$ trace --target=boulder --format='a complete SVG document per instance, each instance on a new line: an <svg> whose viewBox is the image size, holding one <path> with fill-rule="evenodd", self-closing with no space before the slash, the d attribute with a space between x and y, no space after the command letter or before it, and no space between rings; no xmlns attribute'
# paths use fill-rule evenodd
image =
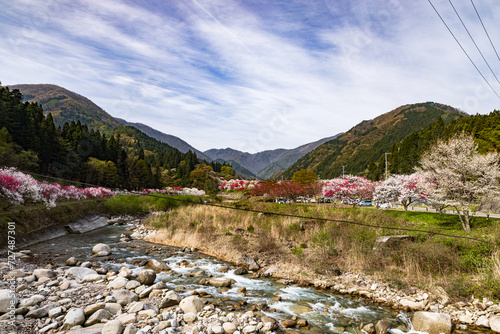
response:
<svg viewBox="0 0 500 334"><path fill-rule="evenodd" d="M0 314L6 313L10 311L11 305L13 309L14 308L18 305L19 301L11 291L6 289L1 289L0 292Z"/></svg>
<svg viewBox="0 0 500 334"><path fill-rule="evenodd" d="M45 300L46 299L45 296L41 295L34 295L29 298L24 299L20 301L19 306L20 307L30 307L39 303Z"/></svg>
<svg viewBox="0 0 500 334"><path fill-rule="evenodd" d="M118 320L114 320L107 322L102 329L102 334L122 334L123 330L124 330L124 326L122 322Z"/></svg>
<svg viewBox="0 0 500 334"><path fill-rule="evenodd" d="M417 302L409 299L404 299L404 298L400 300L400 304L404 309L404 307L408 307L411 311L422 311L424 308L425 307L423 302L421 301Z"/></svg>
<svg viewBox="0 0 500 334"><path fill-rule="evenodd" d="M373 250L381 249L381 248L394 246L403 241L412 241L413 239L414 238L408 235L392 235L390 236L382 236L377 238Z"/></svg>
<svg viewBox="0 0 500 334"><path fill-rule="evenodd" d="M161 262L154 259L150 259L146 264L145 266L147 269L151 269L155 271L156 272L160 272L172 270L163 262Z"/></svg>
<svg viewBox="0 0 500 334"><path fill-rule="evenodd" d="M101 243L99 243L94 246L92 250L92 254L96 254L105 253L107 254L102 256L106 256L112 253L111 249L109 245Z"/></svg>
<svg viewBox="0 0 500 334"><path fill-rule="evenodd" d="M160 308L164 308L176 305L178 305L182 299L175 291L168 291L165 295L160 304Z"/></svg>
<svg viewBox="0 0 500 334"><path fill-rule="evenodd" d="M48 315L49 308L47 307L43 307L35 309L29 311L25 316L27 318L40 318L47 317Z"/></svg>
<svg viewBox="0 0 500 334"><path fill-rule="evenodd" d="M115 279L111 281L108 285L108 288L111 288L116 290L120 289L125 288L127 284L129 281L127 278L123 277L116 277Z"/></svg>
<svg viewBox="0 0 500 334"><path fill-rule="evenodd" d="M139 294L139 298L146 298L153 290L154 289L150 286L142 290ZM136 292L137 294L137 291Z"/></svg>
<svg viewBox="0 0 500 334"><path fill-rule="evenodd" d="M65 330L69 329L75 326L81 325L83 324L85 320L85 316L84 311L82 308L73 308L68 311L68 312L64 318L63 323L62 329Z"/></svg>
<svg viewBox="0 0 500 334"><path fill-rule="evenodd" d="M123 300L128 304L132 302L137 301L139 300L139 296L135 293L131 291L124 289L120 289L122 290L118 290L112 293L112 296L118 300L116 301Z"/></svg>
<svg viewBox="0 0 500 334"><path fill-rule="evenodd" d="M144 285L148 285L153 284L156 278L156 273L152 270L142 270L137 277L137 281L142 284Z"/></svg>
<svg viewBox="0 0 500 334"><path fill-rule="evenodd" d="M500 332L500 316L498 315L492 315L489 319L489 325L491 329L492 330L496 332Z"/></svg>
<svg viewBox="0 0 500 334"><path fill-rule="evenodd" d="M213 286L224 287L230 287L231 285L231 279L227 278L219 277L214 277L209 279L209 284Z"/></svg>
<svg viewBox="0 0 500 334"><path fill-rule="evenodd" d="M47 278L51 279L56 277L57 275L53 270L49 269L35 269L33 272L33 273L36 277L38 280L42 278Z"/></svg>
<svg viewBox="0 0 500 334"><path fill-rule="evenodd" d="M97 275L97 272L91 269L83 267L73 267L66 270L66 275L78 279L83 280L88 275Z"/></svg>
<svg viewBox="0 0 500 334"><path fill-rule="evenodd" d="M487 316L483 315L479 317L475 323L476 326L481 327L486 327L486 328L490 327L489 324L489 320Z"/></svg>
<svg viewBox="0 0 500 334"><path fill-rule="evenodd" d="M231 334L233 334L235 332L237 328L236 327L233 323L229 322L224 322L222 326L224 331L224 333Z"/></svg>
<svg viewBox="0 0 500 334"><path fill-rule="evenodd" d="M85 307L84 310L84 314L87 316L91 315L97 311L101 309L104 309L106 304L102 302L100 303L92 304Z"/></svg>
<svg viewBox="0 0 500 334"><path fill-rule="evenodd" d="M285 328L289 328L294 327L298 324L297 323L295 320L287 319L288 320L284 320L281 322L281 326Z"/></svg>
<svg viewBox="0 0 500 334"><path fill-rule="evenodd" d="M439 313L425 312L419 311L414 314L412 321L413 326L415 330L432 334L438 334L443 333L447 334L451 333L452 327L451 317L449 314Z"/></svg>
<svg viewBox="0 0 500 334"><path fill-rule="evenodd" d="M95 324L105 322L110 319L111 319L113 315L111 313L104 309L99 309L99 310L92 314L85 323L85 326L91 326Z"/></svg>
<svg viewBox="0 0 500 334"><path fill-rule="evenodd" d="M237 260L236 265L239 266L245 267L247 269L251 271L255 271L260 269L260 267L256 261L254 259L243 254L241 258Z"/></svg>
<svg viewBox="0 0 500 334"><path fill-rule="evenodd" d="M190 296L181 300L179 304L180 308L186 313L190 313L191 312L196 313L200 312L203 308L203 303L201 299L199 297L195 296Z"/></svg>
<svg viewBox="0 0 500 334"><path fill-rule="evenodd" d="M446 291L441 287L439 286L434 286L432 289L432 293L439 304L446 306L447 305L450 303L450 298Z"/></svg>
<svg viewBox="0 0 500 334"><path fill-rule="evenodd" d="M63 314L63 311L61 307L59 306L60 307L56 307L50 310L48 313L49 318L55 318Z"/></svg>
<svg viewBox="0 0 500 334"><path fill-rule="evenodd" d="M248 273L248 270L247 269L243 267L240 267L238 268L234 271L235 276L236 275L243 275Z"/></svg>
<svg viewBox="0 0 500 334"><path fill-rule="evenodd" d="M66 265L69 266L76 266L78 262L76 258L75 257L71 257L66 260Z"/></svg>
<svg viewBox="0 0 500 334"><path fill-rule="evenodd" d="M133 290L140 286L142 284L135 280L131 280L126 284L125 288L129 290Z"/></svg>
<svg viewBox="0 0 500 334"><path fill-rule="evenodd" d="M196 313L190 312L189 313L185 313L183 316L183 320L187 323L192 323L198 320Z"/></svg>
<svg viewBox="0 0 500 334"><path fill-rule="evenodd" d="M390 329L390 324L385 320L381 320L379 321L378 321L375 327L376 334L387 334L389 327Z"/></svg>
<svg viewBox="0 0 500 334"><path fill-rule="evenodd" d="M122 334L136 334L138 331L137 327L133 324L128 324L124 330Z"/></svg>

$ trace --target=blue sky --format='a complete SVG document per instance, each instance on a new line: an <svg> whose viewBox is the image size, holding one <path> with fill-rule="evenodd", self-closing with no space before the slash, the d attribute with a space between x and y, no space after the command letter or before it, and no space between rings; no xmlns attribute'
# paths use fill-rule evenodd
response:
<svg viewBox="0 0 500 334"><path fill-rule="evenodd" d="M446 29L427 0L364 0L360 1L304 0L239 0L156 0L152 1L84 0L0 0L0 80L3 85L45 83L56 84L89 98L113 116L146 124L160 131L180 137L200 150L230 147L249 152L280 148L291 148L348 130L363 120L367 120L405 104L432 101L451 105L471 114L487 113L500 108L500 99L492 92ZM471 42L448 0L431 0L483 74L500 95L500 86ZM452 0L455 6L496 75L500 77L500 62L488 40L469 0ZM475 4L495 46L500 52L500 3L496 0L474 0Z"/></svg>

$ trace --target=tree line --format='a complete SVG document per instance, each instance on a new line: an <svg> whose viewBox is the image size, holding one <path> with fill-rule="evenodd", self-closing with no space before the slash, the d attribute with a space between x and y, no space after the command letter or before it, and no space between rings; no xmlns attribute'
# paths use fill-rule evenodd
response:
<svg viewBox="0 0 500 334"><path fill-rule="evenodd" d="M225 163L200 161L194 152L190 151L183 153L177 149L148 136L131 126L118 127L108 134L92 129L78 120L65 123L62 127L56 127L51 113L44 117L42 105L32 102L23 102L23 97L19 90L0 86L0 166L16 167L23 170L76 181L114 188L136 189L141 188L160 188L164 186L174 186L183 187L196 186L206 190L217 189L216 175L222 175L229 178L234 176L234 170Z"/></svg>

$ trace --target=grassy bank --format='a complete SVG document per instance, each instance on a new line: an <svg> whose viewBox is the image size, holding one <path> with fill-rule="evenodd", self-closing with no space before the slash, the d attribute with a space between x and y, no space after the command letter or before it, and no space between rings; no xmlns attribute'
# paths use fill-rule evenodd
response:
<svg viewBox="0 0 500 334"><path fill-rule="evenodd" d="M0 248L6 246L8 241L8 222L15 222L15 235L16 239L20 239L34 232L40 231L53 226L63 226L92 215L101 214L112 216L113 215L143 215L152 211L164 211L184 205L187 202L199 202L201 198L193 196L164 196L166 195L142 196L127 195L125 196L117 196L106 199L91 199L76 201L69 201L59 202L55 208L47 209L43 204L29 205L10 205L4 199L0 207Z"/></svg>
<svg viewBox="0 0 500 334"><path fill-rule="evenodd" d="M182 246L190 245L229 260L235 260L244 252L269 264L277 264L288 267L305 278L312 278L322 275L334 275L344 271L360 272L388 282L400 289L415 287L429 289L436 285L443 287L452 298L488 297L500 299L500 254L494 245L422 232L411 232L369 227L343 222L326 222L321 220L287 217L204 206L180 207L178 209L149 218L149 223L152 227L161 229L152 241ZM493 242L500 242L500 230L497 219L474 218L471 234L467 234L462 230L458 217L424 212L384 211L361 208L341 208L317 206L283 205L241 202L239 207L278 213L311 217L334 219L391 228L399 227L481 239ZM379 236L410 234L414 239L377 250L373 249Z"/></svg>

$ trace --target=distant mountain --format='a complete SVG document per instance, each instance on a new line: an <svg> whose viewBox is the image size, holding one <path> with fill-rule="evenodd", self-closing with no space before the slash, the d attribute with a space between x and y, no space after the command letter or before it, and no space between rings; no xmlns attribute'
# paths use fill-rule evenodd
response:
<svg viewBox="0 0 500 334"><path fill-rule="evenodd" d="M44 115L51 113L53 117L56 126L61 126L68 122L80 120L81 124L87 124L90 128L97 129L104 133L107 130L121 126L121 123L87 98L59 86L47 84L22 84L9 86L10 89L17 89L23 94L24 100L31 102L37 102L43 107Z"/></svg>
<svg viewBox="0 0 500 334"><path fill-rule="evenodd" d="M223 149L211 149L204 152L208 157L214 160L221 159L225 161L234 161L250 171L259 178L267 179L277 172L285 170L299 159L322 144L337 137L338 135L330 137L321 139L315 142L303 145L293 149L282 149L268 150L251 154L252 153L243 152L229 148Z"/></svg>
<svg viewBox="0 0 500 334"><path fill-rule="evenodd" d="M195 152L198 158L203 159L209 161L213 160L207 156L202 152L193 147L189 144L183 140L178 137L161 132L141 123L135 123L129 122L123 119L114 118L119 121L124 125L128 126L132 126L138 129L149 136L169 145L176 148L183 153L190 151Z"/></svg>
<svg viewBox="0 0 500 334"><path fill-rule="evenodd" d="M284 172L278 173L275 177L291 178L292 174L301 169L311 169L322 178L332 178L341 175L344 167L347 174L369 175L375 167L380 167L380 162L384 157L384 152L390 152L391 148L411 134L427 128L440 117L446 125L447 124L465 114L459 110L445 105L431 102L416 104L406 105L379 116L372 120L362 122L343 134L334 139L324 143L301 158Z"/></svg>

